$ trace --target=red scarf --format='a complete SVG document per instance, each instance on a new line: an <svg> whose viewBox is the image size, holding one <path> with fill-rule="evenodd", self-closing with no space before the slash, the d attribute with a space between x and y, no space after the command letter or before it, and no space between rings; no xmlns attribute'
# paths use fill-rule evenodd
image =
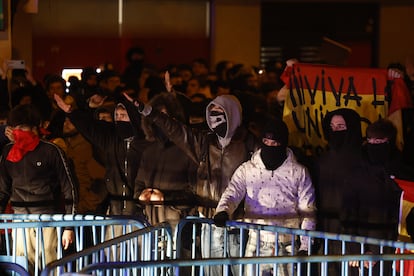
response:
<svg viewBox="0 0 414 276"><path fill-rule="evenodd" d="M15 162L19 162L29 151L33 151L39 143L40 139L36 134L31 131L25 131L18 129L12 130L12 134L14 138L14 144L8 154L7 159L8 161Z"/></svg>

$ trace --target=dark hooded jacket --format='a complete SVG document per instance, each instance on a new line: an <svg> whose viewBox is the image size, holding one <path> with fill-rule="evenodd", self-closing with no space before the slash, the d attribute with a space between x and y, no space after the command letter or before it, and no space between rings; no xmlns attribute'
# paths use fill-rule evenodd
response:
<svg viewBox="0 0 414 276"><path fill-rule="evenodd" d="M176 120L152 109L144 110L144 114L159 127L163 129L168 138L183 150L190 158L198 168L197 186L196 190L198 203L200 210L204 216L210 217L214 214L214 210L223 192L226 188L235 169L242 163L248 160L253 152L258 148L258 143L253 134L249 132L242 124L242 112L240 103L237 98L231 95L223 95L217 97L210 102L206 109L206 114L207 124L211 127L209 119L209 107L213 104L222 107L225 113L227 120L227 131L224 137L220 137L210 130L206 131L200 131L196 129L192 129Z"/></svg>
<svg viewBox="0 0 414 276"><path fill-rule="evenodd" d="M136 180L134 198L138 200L140 194L146 188L150 188L159 189L164 195L164 205L174 206L178 209L188 209L194 206L195 202L194 197L197 166L180 148L168 139L161 129L154 125L148 117L142 117L142 127L147 141L152 142L146 148L142 156ZM185 117L180 103L171 93L161 93L152 98L149 103L154 109L159 110L165 108L168 115L175 120L184 123ZM147 213L152 212L147 209Z"/></svg>
<svg viewBox="0 0 414 276"><path fill-rule="evenodd" d="M344 207L347 203L344 199L348 197L349 187L353 180L353 174L354 168L360 166L362 159L361 151L362 139L361 124L360 117L354 110L343 108L327 113L322 122L323 129L325 138L328 143L328 149L316 160L315 185L317 194L318 226L319 230L337 233L342 233L342 221L345 215L343 211ZM347 125L347 129L344 134L342 146L333 146L336 142L333 137L330 125L331 120L334 115L342 115Z"/></svg>
<svg viewBox="0 0 414 276"><path fill-rule="evenodd" d="M365 236L386 239L395 239L397 235L399 204L401 190L383 167L374 166L362 155L362 139L360 119L359 115L353 110L343 108L328 113L323 122L325 136L330 144L335 144L330 131L330 121L334 115L342 115L345 120L347 128L342 145L330 149L318 159L318 169L316 185L318 199L319 229L323 231L346 234Z"/></svg>
<svg viewBox="0 0 414 276"><path fill-rule="evenodd" d="M129 115L131 123L121 122L110 123L103 121L94 120L92 114L86 111L77 109L68 114L68 116L79 132L88 140L102 152L107 156L104 156L106 173L105 176L106 187L109 194L110 206L110 214L115 215L142 215L133 199L135 179L140 162L141 155L147 143L143 137L139 124L139 115L134 107L132 109L129 103L124 104Z"/></svg>

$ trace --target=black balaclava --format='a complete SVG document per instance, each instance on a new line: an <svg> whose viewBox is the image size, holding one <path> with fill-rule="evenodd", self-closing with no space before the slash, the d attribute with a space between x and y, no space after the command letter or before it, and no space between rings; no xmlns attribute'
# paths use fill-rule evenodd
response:
<svg viewBox="0 0 414 276"><path fill-rule="evenodd" d="M117 121L116 120L115 125L116 132L118 136L119 137L123 139L129 138L135 135L134 134L134 133L132 124L129 122L121 121Z"/></svg>
<svg viewBox="0 0 414 276"><path fill-rule="evenodd" d="M224 138L226 136L227 130L227 121L226 116L224 111L220 111L212 110L210 114L210 119L211 125L213 132L217 134L219 136Z"/></svg>
<svg viewBox="0 0 414 276"><path fill-rule="evenodd" d="M268 146L264 144L262 146L260 155L263 162L267 170L274 170L281 166L286 159L287 155L286 151L288 140L288 129L285 123L281 120L272 120L267 123L263 129L263 133L262 138L265 138L277 141L282 145L278 146Z"/></svg>
<svg viewBox="0 0 414 276"><path fill-rule="evenodd" d="M345 143L346 138L347 134L347 130L336 131L330 130L330 134L329 146L333 149L337 150L341 148Z"/></svg>
<svg viewBox="0 0 414 276"><path fill-rule="evenodd" d="M342 108L328 112L322 121L322 125L325 138L327 141L330 149L339 150L352 150L359 149L362 143L361 118L358 113L354 110L347 108ZM343 117L345 121L347 129L344 131L332 131L330 124L333 116L338 115Z"/></svg>
<svg viewBox="0 0 414 276"><path fill-rule="evenodd" d="M387 143L373 144L367 143L366 146L367 151L368 159L371 164L382 165L384 165L390 157L391 153L391 146L389 142L385 142Z"/></svg>

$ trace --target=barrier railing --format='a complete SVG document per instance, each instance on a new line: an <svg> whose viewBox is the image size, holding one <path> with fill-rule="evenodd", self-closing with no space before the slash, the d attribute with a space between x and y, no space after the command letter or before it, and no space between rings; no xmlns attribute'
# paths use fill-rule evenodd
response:
<svg viewBox="0 0 414 276"><path fill-rule="evenodd" d="M86 215L62 215L58 214L50 215L27 214L29 215L17 214L2 214L0 217L0 229L4 233L2 241L2 251L0 255L0 261L6 262L17 263L22 266L33 275L37 276L47 265L46 252L56 251L56 258L61 259L66 255L85 250L85 248L93 246L114 238L125 235L132 232L137 229L143 229L149 226L148 222L142 219L122 216L113 216L109 217ZM142 260L138 257L150 254L142 249L146 247L151 248L152 242L145 239L142 241L137 239L126 243L120 243L107 250L106 252L93 252L89 255L85 255L82 259L67 263L57 268L56 273L61 274L64 272L76 271L87 265L97 262L114 260L128 262ZM62 239L61 235L66 228L74 229L75 241L70 249L65 252L62 248ZM45 249L45 243L48 244L51 239L56 239L55 248ZM45 236L45 229L56 229L55 238L52 233L50 236ZM18 242L23 250L19 257L16 250ZM34 249L29 247L34 244ZM32 238L32 242L27 241Z"/></svg>
<svg viewBox="0 0 414 276"><path fill-rule="evenodd" d="M229 235L239 235L241 243L237 256L224 255L219 257L205 256L205 247L209 248L214 238L213 231L215 226L212 220L192 217L181 220L177 228L174 239L172 239L171 227L165 223L154 226L132 220L98 217L94 220L84 221L87 216L71 217L60 216L58 221L50 218L46 221L39 219L35 222L6 222L1 224L0 229L17 229L21 227L55 227L59 228L75 226L78 252L60 258L42 267L41 276L58 275L66 272L89 273L100 275L207 275L211 266L219 266L224 275L230 275L231 267L239 267L237 275L260 275L261 266L266 265L275 276L281 268L289 275L332 275L331 266L335 267L337 275L350 275L356 270L357 275L407 275L407 263L414 262L414 254L403 253L409 251L414 252L414 244L402 242L355 236L287 228L233 221L229 221L223 229L224 237L222 244L224 252L229 252ZM99 241L85 249L81 247L82 226L91 225L102 234L93 240ZM262 256L261 245L270 240L262 241L263 234L271 234L275 238L272 245L274 252L269 256ZM298 236L307 236L309 250L305 256L297 256ZM245 256L245 246L248 239L256 243L255 252L252 256ZM282 253L280 239L288 243L292 250ZM0 219L36 220L33 216L18 218L14 215ZM114 226L121 226L126 230L117 235ZM206 238L200 243L200 231L202 227ZM113 233L111 239L103 238L103 233ZM333 254L331 250L333 244L340 250ZM188 255L182 255L183 250L190 251ZM57 219L59 215L48 216ZM203 247L204 255L200 254ZM360 266L355 268L350 264ZM175 239L175 246L171 243Z"/></svg>
<svg viewBox="0 0 414 276"><path fill-rule="evenodd" d="M104 258L96 262L94 262L75 272L83 271L87 267L97 265L97 266L114 263L127 264L137 262L149 262L162 263L166 264L173 257L172 248L172 242L171 229L169 225L165 223L163 223L156 226L149 226L115 238L94 246L88 248L80 252L75 253L53 262L47 265L41 273L41 276L55 275L56 269L59 267L71 262L80 260L88 255L106 251L129 241L138 239L142 241L141 248L141 252L139 260L127 261L118 260L114 262ZM118 275L140 275L144 276L155 275L166 275L167 271L172 271L172 267L168 265L163 265L158 268L155 266L142 266L131 271L126 267L124 268L115 265L111 267L107 267L106 272L101 274Z"/></svg>
<svg viewBox="0 0 414 276"><path fill-rule="evenodd" d="M116 268L125 273L132 273L138 269L152 269L171 268L175 274L163 274L166 275L212 275L209 270L212 266L220 266L222 270L222 275L230 275L230 267L236 267L232 275L262 275L259 270L260 265L268 265L272 274L268 275L278 275L279 270L284 269L284 275L333 275L329 267L335 264L337 275L410 275L405 273L406 262L414 261L414 254L397 253L396 249L403 253L407 250L414 250L414 244L402 242L377 239L372 238L328 233L246 223L233 221L229 221L224 229L224 239L223 246L224 252L228 252L228 245L229 235L233 235L238 232L242 240L248 240L241 237L248 234L256 240L256 244L260 245L261 233L273 233L275 238L274 248L275 252L273 256L264 257L260 255L260 249L258 245L256 255L249 257L243 255L243 249L240 250L240 255L231 257L224 255L218 258L201 258L199 249L204 245L199 241L200 233L200 223L207 227L207 243L211 243L213 236L211 231L214 227L212 219L188 218L180 221L177 230L175 259L166 259L161 262L153 260L149 261L95 263L83 268L79 273L86 273L103 272ZM298 245L297 236L309 236L308 243L309 250L305 256L298 256L294 249L287 256L276 256L280 245L278 241L281 236L289 236L292 248ZM180 255L183 245L183 241L191 241L190 247L186 246L186 250L191 249L190 258L185 259ZM340 252L331 252L330 242L338 242ZM179 270L185 268L191 268L191 274L184 273L180 274ZM191 225L191 231L182 232L185 225ZM367 247L374 252L366 254Z"/></svg>

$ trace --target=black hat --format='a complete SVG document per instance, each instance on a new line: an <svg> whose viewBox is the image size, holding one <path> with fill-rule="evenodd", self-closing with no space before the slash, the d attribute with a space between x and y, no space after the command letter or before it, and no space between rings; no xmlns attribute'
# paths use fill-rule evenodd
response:
<svg viewBox="0 0 414 276"><path fill-rule="evenodd" d="M41 117L39 112L36 107L30 104L25 104L23 105L18 105L11 110L9 114L8 121L8 125L12 127L15 127L19 125L23 125L31 127L39 127L41 122Z"/></svg>
<svg viewBox="0 0 414 276"><path fill-rule="evenodd" d="M266 138L269 139L274 140L280 143L281 145L286 147L288 143L288 134L289 134L287 126L282 120L278 119L271 119L273 120L268 120L264 127L263 128L262 138Z"/></svg>

